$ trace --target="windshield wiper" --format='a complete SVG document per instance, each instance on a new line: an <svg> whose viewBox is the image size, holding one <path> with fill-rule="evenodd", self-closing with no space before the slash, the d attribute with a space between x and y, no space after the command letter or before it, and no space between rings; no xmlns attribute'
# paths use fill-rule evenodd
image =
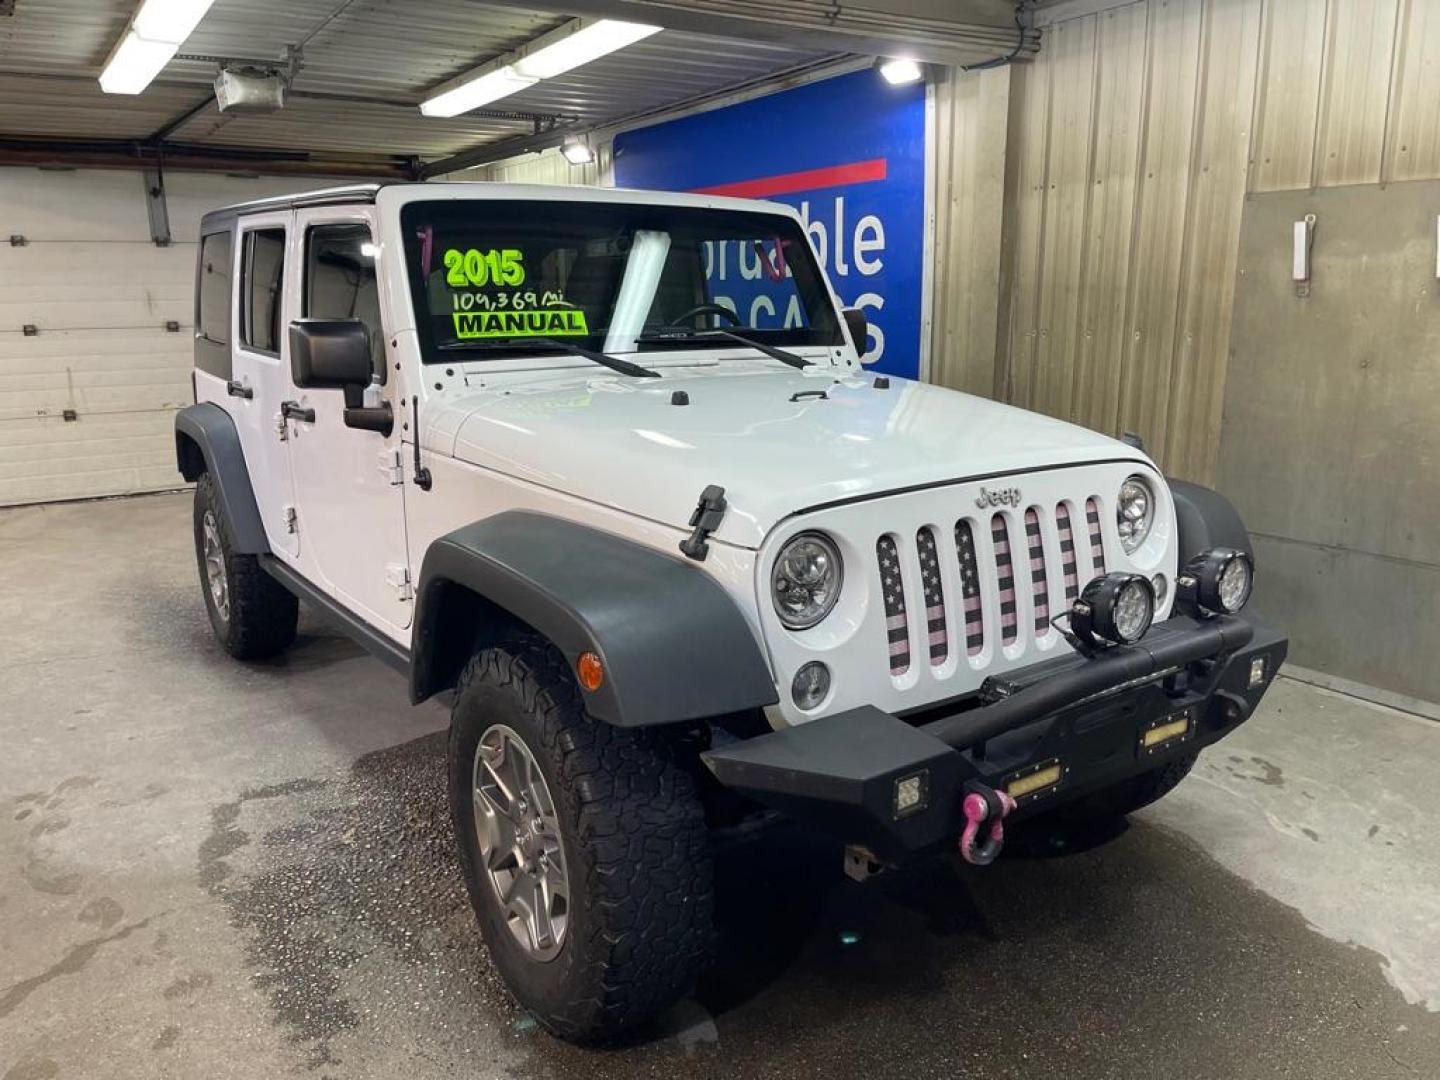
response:
<svg viewBox="0 0 1440 1080"><path fill-rule="evenodd" d="M533 351L537 349L548 352L559 351L583 357L619 373L633 377L654 378L660 377L658 372L617 357L561 340L546 338L526 338L513 341L457 341L438 345L439 351Z"/></svg>
<svg viewBox="0 0 1440 1080"><path fill-rule="evenodd" d="M798 370L811 366L811 362L795 354L725 329L718 328L706 330L698 330L680 327L640 336L636 342L642 344L651 344L674 340L714 339L720 338L732 340L755 349Z"/></svg>

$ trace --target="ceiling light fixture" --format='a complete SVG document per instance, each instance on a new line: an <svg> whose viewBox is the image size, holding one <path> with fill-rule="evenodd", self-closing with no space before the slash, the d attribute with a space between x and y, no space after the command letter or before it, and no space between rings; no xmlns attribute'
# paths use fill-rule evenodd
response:
<svg viewBox="0 0 1440 1080"><path fill-rule="evenodd" d="M890 85L902 85L920 81L924 75L921 65L913 59L907 58L894 58L883 60L877 65L881 75Z"/></svg>
<svg viewBox="0 0 1440 1080"><path fill-rule="evenodd" d="M98 79L103 92L118 94L139 94L152 82L191 34L212 5L213 0L144 0L125 32L108 57Z"/></svg>
<svg viewBox="0 0 1440 1080"><path fill-rule="evenodd" d="M505 62L493 64L452 81L421 103L420 110L426 116L454 117L534 85L542 79L553 78L659 32L661 27L615 20L576 21L537 39Z"/></svg>
<svg viewBox="0 0 1440 1080"><path fill-rule="evenodd" d="M561 153L570 164L577 166L588 164L595 160L595 153L588 143L581 139L566 140L561 146Z"/></svg>

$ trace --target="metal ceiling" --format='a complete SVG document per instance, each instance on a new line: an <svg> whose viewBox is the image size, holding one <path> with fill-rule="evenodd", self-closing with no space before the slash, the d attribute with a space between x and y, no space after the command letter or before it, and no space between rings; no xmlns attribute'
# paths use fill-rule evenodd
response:
<svg viewBox="0 0 1440 1080"><path fill-rule="evenodd" d="M166 160L238 150L260 162L270 150L292 159L365 162L385 170L406 169L492 144L510 147L544 129L582 128L661 108L825 60L835 52L670 31L497 103L495 107L449 120L421 117L416 107L429 88L511 50L568 20L568 14L457 0L218 0L176 58L143 94L133 97L102 94L95 78L138 4L138 0L17 0L13 15L0 17L0 159L33 161L60 154L68 140L86 140L98 153L101 141L150 141L166 127ZM210 87L216 71L214 60L182 59L191 56L280 60L287 46L301 46L304 56L286 108L270 115L218 114Z"/></svg>

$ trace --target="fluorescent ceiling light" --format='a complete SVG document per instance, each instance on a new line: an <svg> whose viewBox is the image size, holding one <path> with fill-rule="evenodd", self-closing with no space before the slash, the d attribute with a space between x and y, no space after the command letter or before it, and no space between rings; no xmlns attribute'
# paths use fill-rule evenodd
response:
<svg viewBox="0 0 1440 1080"><path fill-rule="evenodd" d="M133 28L141 37L154 41L164 41L179 45L187 39L212 5L213 0L144 0L133 21Z"/></svg>
<svg viewBox="0 0 1440 1080"><path fill-rule="evenodd" d="M540 79L552 78L644 39L660 31L662 27L614 20L600 20L525 56L514 65L520 73Z"/></svg>
<svg viewBox="0 0 1440 1080"><path fill-rule="evenodd" d="M879 65L879 70L883 78L892 85L900 85L916 82L923 78L923 71L921 67L915 60L907 58L888 59Z"/></svg>
<svg viewBox="0 0 1440 1080"><path fill-rule="evenodd" d="M128 30L119 45L112 53L98 79L103 92L114 94L140 94L166 65L177 50L176 44L143 39L133 30Z"/></svg>
<svg viewBox="0 0 1440 1080"><path fill-rule="evenodd" d="M425 116L452 117L473 110L534 85L542 79L555 77L659 32L661 27L614 20L600 20L586 25L577 19L571 26L539 38L530 49L499 67L491 66L472 76L464 76L420 104L420 110Z"/></svg>
<svg viewBox="0 0 1440 1080"><path fill-rule="evenodd" d="M156 77L191 34L212 4L214 0L145 0L107 60L99 79L103 92L119 94L139 94Z"/></svg>
<svg viewBox="0 0 1440 1080"><path fill-rule="evenodd" d="M521 75L512 65L507 65L455 87L423 102L419 107L423 115L441 117L454 117L534 85L540 79Z"/></svg>
<svg viewBox="0 0 1440 1080"><path fill-rule="evenodd" d="M594 150L583 140L573 140L564 142L561 148L561 153L571 165L583 165L594 161L595 157Z"/></svg>

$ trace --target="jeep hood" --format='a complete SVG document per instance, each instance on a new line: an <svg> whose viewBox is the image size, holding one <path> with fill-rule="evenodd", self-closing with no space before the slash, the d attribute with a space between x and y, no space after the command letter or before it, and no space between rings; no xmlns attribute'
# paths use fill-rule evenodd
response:
<svg viewBox="0 0 1440 1080"><path fill-rule="evenodd" d="M549 372L524 386L461 387L433 397L426 429L426 447L471 463L678 528L685 528L704 486L722 485L729 507L715 539L757 548L771 528L789 515L822 505L902 489L1053 465L1144 457L1126 445L1083 428L974 396L893 377L887 390L875 387L874 378L827 367L803 372L723 365L706 370L666 368L663 379L636 379L569 370ZM676 394L688 396L688 404L671 403Z"/></svg>

